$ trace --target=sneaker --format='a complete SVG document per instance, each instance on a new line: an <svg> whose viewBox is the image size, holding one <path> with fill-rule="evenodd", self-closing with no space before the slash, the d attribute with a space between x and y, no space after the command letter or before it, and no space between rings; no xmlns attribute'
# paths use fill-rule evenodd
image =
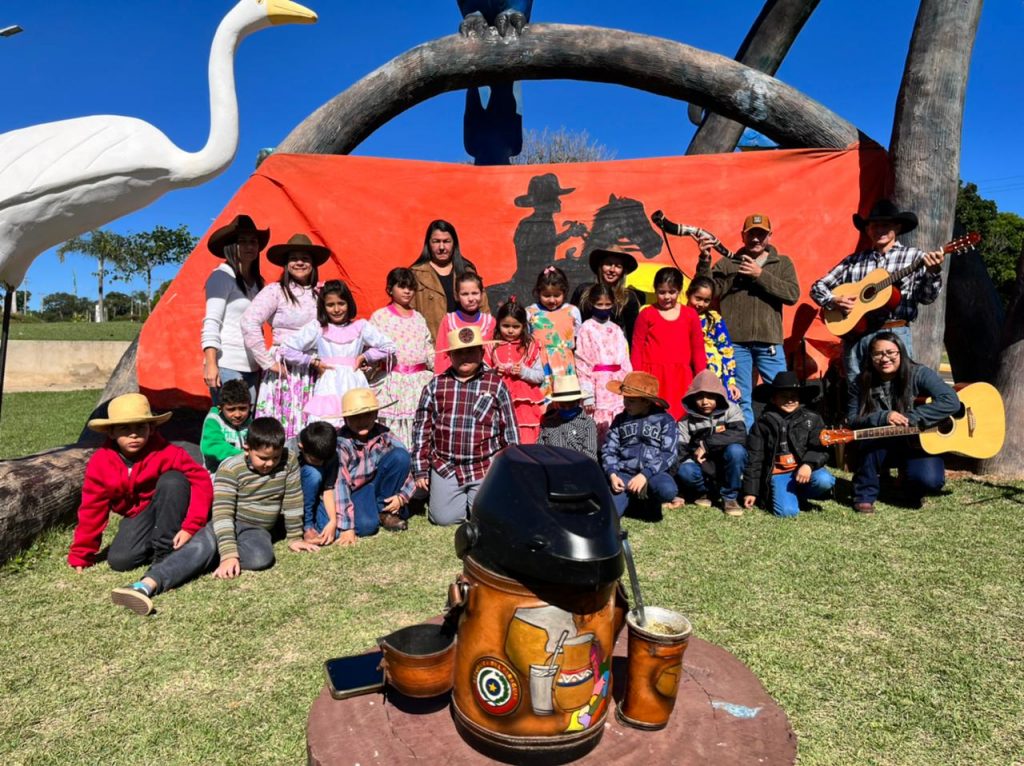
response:
<svg viewBox="0 0 1024 766"><path fill-rule="evenodd" d="M853 506L853 510L858 513L865 514L875 514L875 507L873 503L863 502L865 503L855 503Z"/></svg>
<svg viewBox="0 0 1024 766"><path fill-rule="evenodd" d="M743 508L742 508L736 499L726 499L723 503L723 512L728 516L742 516L744 512Z"/></svg>
<svg viewBox="0 0 1024 766"><path fill-rule="evenodd" d="M702 507L713 507L713 503L708 496L704 495L705 496L698 497L694 502L695 505Z"/></svg>
<svg viewBox="0 0 1024 766"><path fill-rule="evenodd" d="M136 583L131 586L114 589L111 594L112 603L126 608L141 616L147 616L154 611L153 603L144 586L140 583Z"/></svg>
<svg viewBox="0 0 1024 766"><path fill-rule="evenodd" d="M388 531L395 532L400 532L408 529L408 525L407 521L396 514L380 512L379 517L381 527Z"/></svg>

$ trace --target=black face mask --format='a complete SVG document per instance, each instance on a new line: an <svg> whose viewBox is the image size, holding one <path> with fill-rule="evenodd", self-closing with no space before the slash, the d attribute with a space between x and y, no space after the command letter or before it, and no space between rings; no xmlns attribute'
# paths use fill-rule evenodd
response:
<svg viewBox="0 0 1024 766"><path fill-rule="evenodd" d="M596 319L600 321L606 321L611 317L613 309L599 309L595 308L591 310L591 316Z"/></svg>

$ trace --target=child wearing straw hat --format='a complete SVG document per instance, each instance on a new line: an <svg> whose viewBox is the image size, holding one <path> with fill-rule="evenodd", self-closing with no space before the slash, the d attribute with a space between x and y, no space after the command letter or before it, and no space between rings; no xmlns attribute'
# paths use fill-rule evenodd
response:
<svg viewBox="0 0 1024 766"><path fill-rule="evenodd" d="M518 444L517 424L509 392L498 374L483 364L483 347L485 342L477 326L453 329L446 338L451 365L445 372L436 376L423 390L416 412L413 442L414 477L418 488L429 491L429 518L434 524L451 525L463 521L467 516L480 485L494 457L506 446Z"/></svg>
<svg viewBox="0 0 1024 766"><path fill-rule="evenodd" d="M378 422L378 412L382 407L373 391L365 386L351 389L344 394L341 408L344 424L338 433L338 477L334 490L335 506L327 511L336 523L337 543L350 546L359 537L375 535L381 526L390 531L407 530L408 504L416 489L412 476L410 454L387 427ZM316 525L321 529L319 517Z"/></svg>
<svg viewBox="0 0 1024 766"><path fill-rule="evenodd" d="M148 400L143 394L133 393L114 398L108 404L107 417L91 419L86 426L109 437L87 463L76 527L68 556L68 564L80 572L94 564L111 512L124 517L110 546L106 561L114 571L131 570L153 559L159 560L181 547L207 523L212 499L212 487L209 473L191 458L185 450L168 442L156 431L156 427L170 419L171 413L153 414Z"/></svg>
<svg viewBox="0 0 1024 766"><path fill-rule="evenodd" d="M678 429L675 420L667 413L668 403L659 396L658 379L650 373L635 371L627 374L622 381L614 380L607 383L607 389L624 397L624 411L613 420L601 452L601 462L609 481L616 509L620 518L631 505L640 515L657 516L663 503L678 504L675 500L677 487L673 476L677 460Z"/></svg>
<svg viewBox="0 0 1024 766"><path fill-rule="evenodd" d="M593 418L583 410L583 399L587 396L581 389L579 378L575 375L553 376L550 399L552 403L542 420L539 443L544 445L568 448L582 453L597 461L597 425Z"/></svg>

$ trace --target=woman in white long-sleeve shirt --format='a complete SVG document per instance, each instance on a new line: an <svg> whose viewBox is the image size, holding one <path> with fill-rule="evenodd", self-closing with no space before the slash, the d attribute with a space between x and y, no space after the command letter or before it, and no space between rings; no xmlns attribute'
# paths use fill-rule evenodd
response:
<svg viewBox="0 0 1024 766"><path fill-rule="evenodd" d="M204 357L204 380L210 391L214 404L218 403L221 384L229 380L242 379L249 386L251 400L255 401L260 372L260 367L243 341L241 319L252 299L264 286L259 270L259 253L269 243L270 229L259 229L248 215L239 215L230 223L211 234L208 241L208 250L225 261L212 272L205 283L206 309L202 327L201 340Z"/></svg>

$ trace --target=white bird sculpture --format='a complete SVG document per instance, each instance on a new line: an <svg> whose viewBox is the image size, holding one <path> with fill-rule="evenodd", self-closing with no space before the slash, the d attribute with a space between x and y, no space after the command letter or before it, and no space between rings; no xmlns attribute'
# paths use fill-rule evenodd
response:
<svg viewBox="0 0 1024 766"><path fill-rule="evenodd" d="M212 45L209 63L211 127L205 147L193 154L180 149L158 129L141 120L123 116L99 115L37 125L0 134L0 280L10 291L19 286L34 258L49 248L145 206L173 189L198 185L221 173L235 157L239 135L238 110L232 61L239 42L249 34L271 25L317 22L316 13L290 0L240 0L219 24Z"/></svg>

